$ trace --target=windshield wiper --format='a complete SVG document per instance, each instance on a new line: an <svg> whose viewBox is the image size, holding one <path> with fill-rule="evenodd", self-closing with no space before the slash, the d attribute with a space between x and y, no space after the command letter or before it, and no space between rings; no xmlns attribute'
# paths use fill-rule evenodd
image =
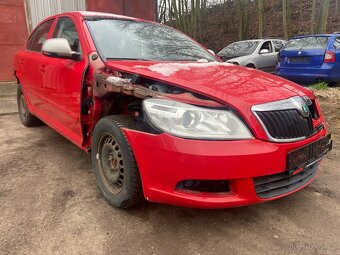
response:
<svg viewBox="0 0 340 255"><path fill-rule="evenodd" d="M152 61L148 59L136 58L113 58L109 57L105 59L108 60L127 60L142 61Z"/></svg>

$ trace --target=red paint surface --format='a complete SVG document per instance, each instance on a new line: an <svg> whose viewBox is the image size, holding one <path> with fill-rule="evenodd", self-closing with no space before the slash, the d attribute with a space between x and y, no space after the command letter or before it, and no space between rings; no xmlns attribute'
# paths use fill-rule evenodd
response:
<svg viewBox="0 0 340 255"><path fill-rule="evenodd" d="M279 198L300 190L302 187L292 192L270 199L261 199L257 197L253 183L253 177L268 175L284 172L286 168L286 158L287 152L318 139L326 134L326 129L310 139L301 142L278 144L258 140L238 141L208 141L190 140L174 137L167 134L154 135L126 129L125 132L134 153L142 179L144 195L150 201L175 205L205 208L219 208L239 206L263 202ZM231 192L225 195L207 194L192 194L184 193L174 190L179 181L192 179L201 180L230 180Z"/></svg>
<svg viewBox="0 0 340 255"><path fill-rule="evenodd" d="M11 81L15 80L13 73L13 58L14 54L25 42L28 36L28 32L27 27L23 2L23 0L7 0L5 1L0 1L0 50L1 54L0 63L0 81Z"/></svg>
<svg viewBox="0 0 340 255"><path fill-rule="evenodd" d="M186 67L170 76L165 76L159 73L152 71L148 68L156 66L157 62L147 61L108 61L106 64L113 70L118 70L130 73L136 73L154 79L179 86L186 89L203 94L220 102L228 105L239 111L243 118L247 121L253 132L259 138L264 140L268 138L251 110L251 106L259 104L284 99L298 95L302 96L307 95L311 98L315 98L311 91L282 78L253 69L250 69L235 65L223 66L199 67ZM315 125L323 121L321 117ZM171 64L163 62L164 65ZM181 62L184 67L186 63Z"/></svg>
<svg viewBox="0 0 340 255"><path fill-rule="evenodd" d="M212 66L203 68L197 67L186 68L168 76L152 71L148 67L158 62L151 62L123 61L117 62L111 61L105 64L111 69L140 74L153 79L163 81L209 96L222 104L234 107L243 117L253 131L254 139L239 141L211 141L193 140L174 137L165 133L158 135L125 129L124 132L133 150L141 175L145 197L150 201L192 207L215 208L237 206L262 202L278 198L266 199L261 199L256 196L252 178L256 177L284 172L286 168L286 156L288 152L312 142L326 135L326 129L305 140L292 143L273 143L269 142L260 124L250 110L251 105L287 98L298 95L306 95L315 98L310 91L283 79L251 69L238 66ZM18 52L16 56L15 67L18 77L21 82L29 110L49 125L81 148L87 150L83 142L85 138L81 132L81 123L84 123L80 111L81 93L80 93L82 74L86 67L88 57L95 49L86 26L82 20L81 13L63 14L70 16L75 21L82 47L83 60L78 62L70 60L57 59L46 57L39 53L34 53L23 50ZM227 194L188 194L174 190L177 182L189 179L197 179L209 180L218 179L229 180L231 184L231 191ZM98 58L96 62L91 62L87 79L93 81L93 71L104 64ZM93 119L87 120L95 124L100 116L92 115ZM101 99L95 99L95 106L101 107ZM303 186L294 191L281 196L287 195L303 188ZM322 115L318 121L324 122Z"/></svg>

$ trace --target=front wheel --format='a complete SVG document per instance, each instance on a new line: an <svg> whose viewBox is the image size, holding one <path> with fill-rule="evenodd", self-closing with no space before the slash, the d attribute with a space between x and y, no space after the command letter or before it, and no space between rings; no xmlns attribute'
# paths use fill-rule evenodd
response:
<svg viewBox="0 0 340 255"><path fill-rule="evenodd" d="M139 172L134 155L127 139L122 131L122 128L130 126L131 120L128 116L118 115L116 116L109 116L105 117L98 122L93 132L91 153L92 163L98 185L101 192L106 200L112 205L119 208L126 208L134 206L143 201L143 197L142 186Z"/></svg>
<svg viewBox="0 0 340 255"><path fill-rule="evenodd" d="M253 64L247 64L246 67L256 69L256 66Z"/></svg>

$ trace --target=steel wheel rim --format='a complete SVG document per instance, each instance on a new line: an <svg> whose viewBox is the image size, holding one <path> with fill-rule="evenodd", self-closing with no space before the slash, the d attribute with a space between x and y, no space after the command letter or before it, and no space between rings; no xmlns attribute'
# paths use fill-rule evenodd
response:
<svg viewBox="0 0 340 255"><path fill-rule="evenodd" d="M99 172L102 177L103 181L108 185L105 185L109 188L110 192L114 194L118 194L122 190L124 181L124 162L121 150L119 145L115 138L109 133L103 133L100 137L97 150L99 152L96 156L98 162Z"/></svg>

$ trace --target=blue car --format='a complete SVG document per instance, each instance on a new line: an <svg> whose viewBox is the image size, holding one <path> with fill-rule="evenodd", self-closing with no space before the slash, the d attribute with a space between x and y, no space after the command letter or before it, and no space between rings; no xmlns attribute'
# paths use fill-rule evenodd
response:
<svg viewBox="0 0 340 255"><path fill-rule="evenodd" d="M336 83L340 82L340 33L335 33L333 34L323 34L302 36L298 36L290 40L286 46L281 50L278 56L279 60L276 70L277 75L301 84L312 84L319 81L325 81L329 83Z"/></svg>

